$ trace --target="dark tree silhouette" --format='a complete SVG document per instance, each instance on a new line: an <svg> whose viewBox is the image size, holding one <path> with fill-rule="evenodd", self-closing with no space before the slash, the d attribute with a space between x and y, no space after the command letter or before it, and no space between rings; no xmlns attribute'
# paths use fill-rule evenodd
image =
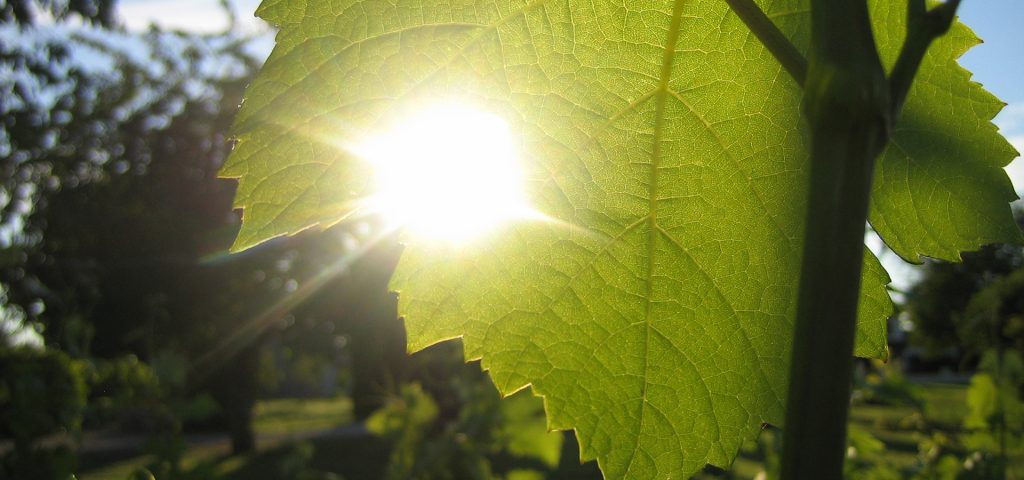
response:
<svg viewBox="0 0 1024 480"><path fill-rule="evenodd" d="M952 347L965 347L968 360L977 358L984 353L985 347L969 342L965 344L964 340L974 336L972 323L964 320L965 310L978 293L1024 267L1024 248L1014 245L998 244L984 247L976 252L966 252L962 255L963 261L958 263L929 260L923 265L921 278L907 293L904 306L914 326L912 341L924 347L933 353ZM1018 224L1024 219L1021 213L1017 212Z"/></svg>
<svg viewBox="0 0 1024 480"><path fill-rule="evenodd" d="M112 26L115 22L115 10L116 0L69 0L65 1L49 0L0 0L0 23L32 24L36 19L37 12L44 12L57 19L62 20L72 16L77 16L88 22L105 26Z"/></svg>
<svg viewBox="0 0 1024 480"><path fill-rule="evenodd" d="M0 148L6 157L0 176L3 201L0 220L4 253L0 270L9 308L19 307L25 322L38 327L48 348L61 349L75 356L112 357L132 352L147 361L162 351L173 351L193 360L214 347L260 306L266 286L251 273L274 263L282 251L270 248L256 255L208 261L211 256L226 249L239 222L230 205L235 183L215 177L230 145L226 134L243 89L260 60L246 52L247 39L234 34L200 36L152 31L138 35L112 30L112 2L40 2L33 11L21 2L2 4L3 19L20 24L19 44L0 44L0 63L18 74L0 79L7 93L2 98L3 121ZM237 451L253 447L248 412L256 396L253 344L232 352L236 355L187 386L191 391L228 382L233 388L209 388L220 399ZM70 30L48 25L33 26L30 13L46 7L58 21L78 14L100 26ZM82 52L90 54L92 64L79 60Z"/></svg>

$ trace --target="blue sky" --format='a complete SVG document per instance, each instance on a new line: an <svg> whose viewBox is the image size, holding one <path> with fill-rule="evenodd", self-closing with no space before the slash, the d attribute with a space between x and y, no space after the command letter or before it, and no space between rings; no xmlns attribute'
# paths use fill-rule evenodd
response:
<svg viewBox="0 0 1024 480"><path fill-rule="evenodd" d="M970 26L986 42L968 52L963 58L961 63L975 74L975 78L1002 99L1012 104L1024 104L1024 50L1024 0L964 0L960 10L961 20Z"/></svg>
<svg viewBox="0 0 1024 480"><path fill-rule="evenodd" d="M975 75L974 79L1009 104L995 120L1003 132L1019 151L1024 152L1024 0L963 0L960 11L962 21L969 25L985 42L969 51L961 60L962 64ZM1024 192L1024 159L1017 159L1008 170L1019 193Z"/></svg>

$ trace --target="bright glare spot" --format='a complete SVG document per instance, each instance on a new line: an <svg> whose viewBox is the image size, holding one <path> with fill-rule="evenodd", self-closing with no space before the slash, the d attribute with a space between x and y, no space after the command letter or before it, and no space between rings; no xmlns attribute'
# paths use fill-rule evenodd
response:
<svg viewBox="0 0 1024 480"><path fill-rule="evenodd" d="M429 107L401 120L353 149L359 155L373 164L377 193L367 202L371 211L380 212L388 222L418 236L453 242L468 241L511 219L529 217L531 211L522 190L523 176L507 123L496 115L465 106L445 104Z"/></svg>

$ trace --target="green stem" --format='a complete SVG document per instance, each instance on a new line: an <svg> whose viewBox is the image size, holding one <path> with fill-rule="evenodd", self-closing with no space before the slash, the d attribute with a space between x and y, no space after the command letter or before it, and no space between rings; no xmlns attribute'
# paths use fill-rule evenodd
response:
<svg viewBox="0 0 1024 480"><path fill-rule="evenodd" d="M902 108L908 94L914 78L928 48L934 40L948 31L954 19L961 0L951 0L931 10L927 10L925 0L910 0L908 4L907 19L907 35L890 77L891 105L894 120Z"/></svg>
<svg viewBox="0 0 1024 480"><path fill-rule="evenodd" d="M864 247L863 241L874 161L886 143L889 112L888 84L875 46L865 0L812 0L812 41L805 92L805 114L811 130L811 161L804 245L783 444L782 479L842 479L855 331Z"/></svg>
<svg viewBox="0 0 1024 480"><path fill-rule="evenodd" d="M730 7L760 41L799 85L804 85L807 73L807 61L801 53L761 9L753 0L725 0Z"/></svg>
<svg viewBox="0 0 1024 480"><path fill-rule="evenodd" d="M841 479L846 448L853 352L863 257L863 237L868 211L874 161L884 148L929 45L949 29L961 0L951 0L929 11L924 0L909 0L907 37L890 78L886 77L875 46L866 0L811 0L812 37L807 76L804 86L805 113L811 132L811 159L807 213L783 446L782 479Z"/></svg>

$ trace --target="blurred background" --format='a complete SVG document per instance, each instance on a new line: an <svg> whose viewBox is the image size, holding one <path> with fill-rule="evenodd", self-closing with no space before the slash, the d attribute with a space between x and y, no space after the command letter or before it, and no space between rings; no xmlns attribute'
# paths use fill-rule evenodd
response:
<svg viewBox="0 0 1024 480"><path fill-rule="evenodd" d="M380 238L372 222L343 223L323 232L278 239L238 255L225 253L240 223L231 206L235 183L215 176L230 147L229 127L244 89L273 46L273 29L253 17L258 0L0 0L0 479L486 479L600 479L595 463L581 464L572 432L546 432L542 402L525 391L502 401L477 363L465 364L457 341L408 356L395 298L385 287L401 250L393 238ZM869 233L867 241L890 270L899 311L890 321L890 361L858 363L847 462L849 478L992 479L1024 477L1024 248L998 244L964 256L963 264L905 265ZM1008 138L1024 151L1024 62L1019 62L1024 6L1019 0L966 0L961 17L989 42L969 52L963 61L979 81L1010 104L996 120ZM707 467L701 478L771 478L778 468L779 434L768 426L758 441L748 443L730 471ZM1019 192L1024 188L1024 164L1008 168Z"/></svg>

